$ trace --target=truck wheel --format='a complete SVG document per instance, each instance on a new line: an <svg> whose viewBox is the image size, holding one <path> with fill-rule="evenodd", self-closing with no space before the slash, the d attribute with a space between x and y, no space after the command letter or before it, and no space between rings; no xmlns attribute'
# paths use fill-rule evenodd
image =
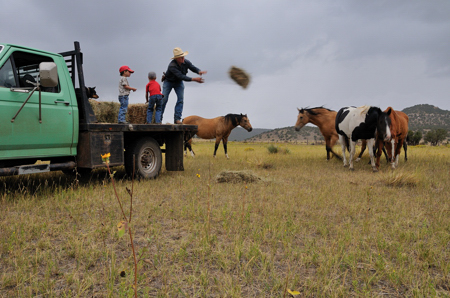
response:
<svg viewBox="0 0 450 298"><path fill-rule="evenodd" d="M154 139L150 138L143 138L131 146L126 150L125 157L125 168L128 176L133 177L133 171L135 171L134 176L138 178L140 177L148 179L157 177L161 169L162 163L162 155L160 147L158 143ZM133 165L133 155L134 157L134 168Z"/></svg>

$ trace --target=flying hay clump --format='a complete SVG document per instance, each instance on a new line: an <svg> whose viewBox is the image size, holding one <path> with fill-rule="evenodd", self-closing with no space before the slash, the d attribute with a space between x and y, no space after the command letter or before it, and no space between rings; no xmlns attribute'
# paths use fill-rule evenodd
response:
<svg viewBox="0 0 450 298"><path fill-rule="evenodd" d="M232 66L229 71L229 75L232 80L233 80L239 85L245 89L246 89L248 85L250 82L250 75L242 69L238 68L239 67Z"/></svg>

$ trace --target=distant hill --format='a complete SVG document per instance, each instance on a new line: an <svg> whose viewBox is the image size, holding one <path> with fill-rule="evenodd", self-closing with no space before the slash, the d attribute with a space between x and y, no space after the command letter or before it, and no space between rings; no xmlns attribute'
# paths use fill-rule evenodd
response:
<svg viewBox="0 0 450 298"><path fill-rule="evenodd" d="M441 109L432 105L426 104L420 104L404 109L403 112L408 115L409 119L409 130L420 130L422 131L441 128L450 131L450 111Z"/></svg>
<svg viewBox="0 0 450 298"><path fill-rule="evenodd" d="M291 127L278 128L273 130L270 130L258 135L245 139L245 141L252 142L291 142L295 143L300 142L312 143L318 142L322 142L324 139L317 126L304 126L298 133L292 125Z"/></svg>
<svg viewBox="0 0 450 298"><path fill-rule="evenodd" d="M272 129L267 129L255 128L250 132L239 126L232 130L230 135L228 139L228 141L241 141L263 133L271 130Z"/></svg>
<svg viewBox="0 0 450 298"><path fill-rule="evenodd" d="M240 128L243 132L236 136L234 140L238 141L259 142L297 142L322 143L324 139L317 126L308 126L303 127L298 133L293 126L289 127L279 128L271 130L264 130L260 133L255 135L249 136L249 133L239 127L232 131L232 133ZM450 111L441 109L432 105L425 104L422 104L403 109L403 112L407 114L409 118L409 130L421 130L424 134L427 130L442 128L448 130L450 136ZM258 131L255 128L252 133Z"/></svg>

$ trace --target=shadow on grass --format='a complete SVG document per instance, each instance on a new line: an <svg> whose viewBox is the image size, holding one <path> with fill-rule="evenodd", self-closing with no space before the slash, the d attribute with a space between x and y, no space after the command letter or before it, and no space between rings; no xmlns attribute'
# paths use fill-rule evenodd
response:
<svg viewBox="0 0 450 298"><path fill-rule="evenodd" d="M0 198L4 198L8 197L10 199L20 195L20 196L27 195L36 196L49 194L56 191L74 189L78 187L100 185L104 183L110 183L109 175L106 168L102 168L87 172L84 171L76 174L65 174L60 171L38 174L0 177ZM126 180L130 178L126 175L125 168L122 166L113 168L112 169L116 181Z"/></svg>

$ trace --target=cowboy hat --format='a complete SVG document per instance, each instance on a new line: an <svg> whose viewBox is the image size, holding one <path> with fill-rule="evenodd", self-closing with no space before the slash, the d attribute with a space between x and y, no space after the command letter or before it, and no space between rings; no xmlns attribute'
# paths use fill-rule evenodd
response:
<svg viewBox="0 0 450 298"><path fill-rule="evenodd" d="M184 52L180 49L182 48L177 47L175 49L174 47L173 54L175 56L171 58L173 59L180 58L186 56L188 53L188 51Z"/></svg>

